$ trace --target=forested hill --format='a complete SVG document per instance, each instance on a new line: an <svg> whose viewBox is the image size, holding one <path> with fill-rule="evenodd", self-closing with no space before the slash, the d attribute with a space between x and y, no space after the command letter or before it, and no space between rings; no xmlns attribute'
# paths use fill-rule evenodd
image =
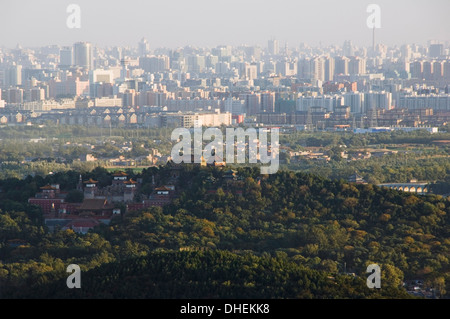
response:
<svg viewBox="0 0 450 319"><path fill-rule="evenodd" d="M265 254L259 257L252 254L239 255L224 251L207 251L205 252L153 252L146 256L103 265L84 274L82 280L82 289L67 289L65 280L60 280L47 284L35 286L21 297L32 298L86 298L155 299L201 299L206 298L215 299L219 298L232 299L266 299L325 298L329 299L342 298L412 298L403 289L388 287L382 290L367 288L365 278L354 278L347 276L330 277L326 272L309 269L281 255L275 257Z"/></svg>
<svg viewBox="0 0 450 319"><path fill-rule="evenodd" d="M128 213L86 235L80 235L68 230L51 234L43 231L38 218L33 219L25 213L4 211L0 214L0 227L9 231L2 233L0 280L4 292L9 291L11 296L28 294L32 291L47 297L66 296L67 292L55 288L65 284L65 267L73 262L80 265L88 286L90 276L97 277L94 291L103 296L188 297L253 297L294 298L298 297L327 298L335 295L343 298L403 295L398 289L404 280L419 279L444 297L450 290L450 229L449 224L450 202L436 195L420 196L367 185L350 184L343 181L332 181L302 173L282 172L267 176L259 176L259 170L246 168L238 169L234 180L226 179L227 169L186 166L181 169L177 187L180 191L180 196L163 209L158 207ZM380 264L382 272L382 290L368 293L365 287L366 266L373 263ZM140 176L146 184L154 174L161 183L170 173L170 166L144 170ZM17 247L6 247L7 240L17 238L27 241L28 245ZM295 282L304 282L306 277L312 286L298 288ZM345 286L332 283L328 277L346 281ZM265 290L260 286L268 280L273 284ZM348 272L356 274L356 279L349 280ZM278 290L278 286L297 287ZM240 277L227 278L236 272ZM190 289L191 283L199 289ZM279 276L279 268L285 269Z"/></svg>

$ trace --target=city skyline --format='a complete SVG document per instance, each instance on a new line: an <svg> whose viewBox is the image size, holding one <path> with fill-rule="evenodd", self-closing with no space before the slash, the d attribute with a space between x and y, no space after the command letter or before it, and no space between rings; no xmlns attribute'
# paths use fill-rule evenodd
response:
<svg viewBox="0 0 450 319"><path fill-rule="evenodd" d="M280 1L142 0L0 0L0 267L0 299L157 299L156 307L147 305L146 312L163 313L170 318L188 314L224 317L267 315L278 318L289 308L274 300L324 299L450 299L450 34L450 0L350 0Z"/></svg>
<svg viewBox="0 0 450 319"><path fill-rule="evenodd" d="M226 5L197 0L188 2L174 0L162 3L146 3L136 0L131 0L124 6L115 1L66 1L44 0L39 2L23 0L3 2L0 14L0 28L15 31L3 34L1 46L12 48L19 44L24 47L30 47L50 45L70 45L77 41L89 41L95 46L134 46L143 37L147 38L151 48L162 47L174 48L190 45L200 47L212 47L225 44L235 46L243 44L265 46L269 38L277 38L280 47L296 47L303 43L315 46L341 45L345 40L351 40L355 45L369 47L372 43L372 32L365 23L369 15L366 11L368 5L374 3L381 7L381 28L376 30L376 42L388 45L401 45L407 43L425 44L431 40L449 42L450 21L445 19L450 7L450 3L445 0L433 0L425 3L417 1L366 1L348 0L339 2L326 0L294 3L284 0L276 2L246 1L242 3L235 0L228 1ZM65 11L71 2L81 7L81 28L67 28L66 21L70 14Z"/></svg>

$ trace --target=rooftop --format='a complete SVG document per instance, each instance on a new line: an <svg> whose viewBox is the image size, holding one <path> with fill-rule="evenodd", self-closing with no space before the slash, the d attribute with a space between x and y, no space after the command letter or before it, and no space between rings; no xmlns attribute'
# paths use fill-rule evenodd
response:
<svg viewBox="0 0 450 319"><path fill-rule="evenodd" d="M56 190L58 189L50 185L47 185L39 188L42 190Z"/></svg>
<svg viewBox="0 0 450 319"><path fill-rule="evenodd" d="M116 172L112 175L115 177L120 177L127 176L129 175L122 171L118 171L120 172Z"/></svg>
<svg viewBox="0 0 450 319"><path fill-rule="evenodd" d="M157 191L170 191L171 189L164 186L160 187L154 189Z"/></svg>
<svg viewBox="0 0 450 319"><path fill-rule="evenodd" d="M84 181L85 184L95 184L99 182L97 181L96 181L91 178L87 181Z"/></svg>
<svg viewBox="0 0 450 319"><path fill-rule="evenodd" d="M112 209L113 207L113 205L109 204L108 203L106 199L84 199L83 202L79 208L79 210L95 210Z"/></svg>

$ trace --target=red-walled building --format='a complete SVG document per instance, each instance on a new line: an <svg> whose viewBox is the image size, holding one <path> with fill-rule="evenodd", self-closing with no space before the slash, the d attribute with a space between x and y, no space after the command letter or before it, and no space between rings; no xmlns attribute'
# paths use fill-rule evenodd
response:
<svg viewBox="0 0 450 319"><path fill-rule="evenodd" d="M58 212L61 205L64 201L65 194L61 193L60 194L59 185L47 185L40 188L41 192L37 193L34 198L29 198L28 203L40 206L44 214L48 214L52 212Z"/></svg>

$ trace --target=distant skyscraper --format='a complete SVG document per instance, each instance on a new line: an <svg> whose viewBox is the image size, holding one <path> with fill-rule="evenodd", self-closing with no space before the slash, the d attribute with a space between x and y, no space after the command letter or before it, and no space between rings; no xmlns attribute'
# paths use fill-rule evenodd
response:
<svg viewBox="0 0 450 319"><path fill-rule="evenodd" d="M450 81L450 61L446 61L445 63L444 61L443 70L443 76L446 81Z"/></svg>
<svg viewBox="0 0 450 319"><path fill-rule="evenodd" d="M425 61L423 63L423 78L428 81L434 80L433 79L433 62Z"/></svg>
<svg viewBox="0 0 450 319"><path fill-rule="evenodd" d="M232 50L231 46L219 46L217 47L212 49L211 52L214 55L218 56L220 59L220 61L227 62L227 61L221 58L226 58L231 56L232 54Z"/></svg>
<svg viewBox="0 0 450 319"><path fill-rule="evenodd" d="M354 51L353 46L351 41L344 41L343 50L343 55L346 56L352 56L354 55Z"/></svg>
<svg viewBox="0 0 450 319"><path fill-rule="evenodd" d="M251 93L253 94L240 94L239 98L245 101L245 104L246 114L250 116L258 114L261 110L261 94L255 93Z"/></svg>
<svg viewBox="0 0 450 319"><path fill-rule="evenodd" d="M130 62L127 59L123 58L122 58L120 62L121 63L121 67L120 78L124 80L128 78L129 77L129 73L128 66Z"/></svg>
<svg viewBox="0 0 450 319"><path fill-rule="evenodd" d="M334 59L330 57L326 57L325 62L325 81L332 81L334 77L335 69L335 61Z"/></svg>
<svg viewBox="0 0 450 319"><path fill-rule="evenodd" d="M298 65L298 75L300 79L311 80L318 80L323 81L325 80L326 64L326 60L321 57L313 57L315 58L310 58L299 60Z"/></svg>
<svg viewBox="0 0 450 319"><path fill-rule="evenodd" d="M436 80L442 80L443 76L443 62L439 61L434 61L433 64L433 79Z"/></svg>
<svg viewBox="0 0 450 319"><path fill-rule="evenodd" d="M401 52L403 59L409 60L410 59L411 59L412 54L412 50L410 45L403 45L401 48Z"/></svg>
<svg viewBox="0 0 450 319"><path fill-rule="evenodd" d="M293 76L297 74L297 67L298 67L296 62L286 60L284 61L279 61L276 66L277 73L279 73L283 76Z"/></svg>
<svg viewBox="0 0 450 319"><path fill-rule="evenodd" d="M94 69L93 68L93 58L92 47L90 43L84 42L79 42L74 44L73 49L73 61L75 66L77 66L90 70Z"/></svg>
<svg viewBox="0 0 450 319"><path fill-rule="evenodd" d="M273 113L275 112L275 92L263 92L265 93L261 93L261 109L266 112Z"/></svg>
<svg viewBox="0 0 450 319"><path fill-rule="evenodd" d="M325 60L321 57L316 57L318 58L314 58L314 67L313 78L311 79L323 81L325 80Z"/></svg>
<svg viewBox="0 0 450 319"><path fill-rule="evenodd" d="M36 87L33 87L29 92L29 101L40 101L45 99L45 93L44 89Z"/></svg>
<svg viewBox="0 0 450 319"><path fill-rule="evenodd" d="M363 111L367 114L371 114L372 111L373 113L373 109L375 109L379 108L387 110L391 109L392 103L392 93L383 91L377 92L373 92L371 91L369 92L364 93L364 109Z"/></svg>
<svg viewBox="0 0 450 319"><path fill-rule="evenodd" d="M120 47L113 47L111 51L111 55L115 57L117 60L121 60L122 58L122 48Z"/></svg>
<svg viewBox="0 0 450 319"><path fill-rule="evenodd" d="M416 61L411 64L411 77L414 78L419 79L423 79L423 62L421 61Z"/></svg>
<svg viewBox="0 0 450 319"><path fill-rule="evenodd" d="M358 57L352 57L349 62L348 65L348 71L350 75L354 75L365 74L366 72L366 60Z"/></svg>
<svg viewBox="0 0 450 319"><path fill-rule="evenodd" d="M290 53L288 45L288 42L286 42L285 45L284 54L289 57Z"/></svg>
<svg viewBox="0 0 450 319"><path fill-rule="evenodd" d="M278 40L274 39L272 39L268 41L268 50L269 54L274 55L278 55L279 53L279 47Z"/></svg>
<svg viewBox="0 0 450 319"><path fill-rule="evenodd" d="M227 62L218 62L215 66L216 73L221 74L227 73L230 72L230 64Z"/></svg>
<svg viewBox="0 0 450 319"><path fill-rule="evenodd" d="M429 56L432 58L437 58L443 55L444 51L444 45L442 44L431 44L429 47Z"/></svg>
<svg viewBox="0 0 450 319"><path fill-rule="evenodd" d="M191 72L196 73L200 73L204 71L206 63L205 62L205 56L193 55L188 57L188 71Z"/></svg>
<svg viewBox="0 0 450 319"><path fill-rule="evenodd" d="M142 38L140 42L138 44L138 52L139 56L144 56L148 54L150 50L150 46L148 42L145 38Z"/></svg>
<svg viewBox="0 0 450 319"><path fill-rule="evenodd" d="M6 70L5 75L5 86L18 86L22 85L22 66L20 65L14 65Z"/></svg>
<svg viewBox="0 0 450 319"><path fill-rule="evenodd" d="M148 72L152 73L161 72L166 70L170 68L170 59L168 56L162 55L162 56L139 57L139 67L145 71Z"/></svg>
<svg viewBox="0 0 450 319"><path fill-rule="evenodd" d="M257 69L256 65L253 65L247 62L242 64L241 65L240 70L241 78L248 80L253 80L257 78Z"/></svg>
<svg viewBox="0 0 450 319"><path fill-rule="evenodd" d="M11 88L7 90L7 102L10 103L22 103L24 102L24 98L23 100L24 93L23 89L17 88Z"/></svg>
<svg viewBox="0 0 450 319"><path fill-rule="evenodd" d="M71 66L73 62L73 52L72 47L63 47L60 51L60 62L59 66L62 68L67 68Z"/></svg>
<svg viewBox="0 0 450 319"><path fill-rule="evenodd" d="M214 68L215 66L219 61L218 57L213 55L207 55L206 58L206 67L209 68Z"/></svg>
<svg viewBox="0 0 450 319"><path fill-rule="evenodd" d="M364 93L354 92L348 92L343 95L344 97L344 105L350 106L352 114L353 113L362 113L363 108L364 104Z"/></svg>
<svg viewBox="0 0 450 319"><path fill-rule="evenodd" d="M342 74L346 75L349 74L349 66L348 68L349 63L349 59L346 57L335 57L335 74L337 75Z"/></svg>
<svg viewBox="0 0 450 319"><path fill-rule="evenodd" d="M297 69L298 73L298 77L299 79L303 79L305 80L310 79L313 77L314 67L313 60L309 58L305 58L307 59L302 59L298 61L298 65Z"/></svg>

